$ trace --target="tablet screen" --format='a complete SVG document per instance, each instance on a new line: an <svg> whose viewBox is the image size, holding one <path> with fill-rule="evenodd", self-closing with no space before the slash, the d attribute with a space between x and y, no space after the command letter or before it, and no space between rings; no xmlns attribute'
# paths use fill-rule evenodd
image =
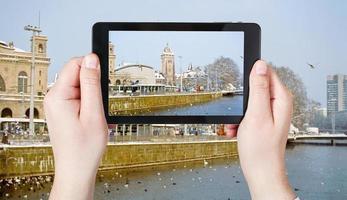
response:
<svg viewBox="0 0 347 200"><path fill-rule="evenodd" d="M116 116L232 116L243 116L243 106L244 32L240 31L142 31L109 31L109 84L108 88L109 100L109 116Z"/></svg>

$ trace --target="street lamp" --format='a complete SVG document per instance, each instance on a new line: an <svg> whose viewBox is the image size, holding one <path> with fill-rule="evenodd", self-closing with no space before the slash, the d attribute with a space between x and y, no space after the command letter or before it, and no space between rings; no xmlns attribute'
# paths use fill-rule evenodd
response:
<svg viewBox="0 0 347 200"><path fill-rule="evenodd" d="M32 50L31 69L31 86L30 103L29 118L30 120L29 125L29 134L33 135L34 133L34 120L33 122L34 116L34 95L35 69L35 36L41 32L40 28L35 26L28 25L24 27L24 30L33 32L32 33L32 46L31 50Z"/></svg>
<svg viewBox="0 0 347 200"><path fill-rule="evenodd" d="M180 77L180 91L182 94L183 88L183 79L182 75L183 77L182 68L182 56L178 56L180 61L180 74L181 72Z"/></svg>

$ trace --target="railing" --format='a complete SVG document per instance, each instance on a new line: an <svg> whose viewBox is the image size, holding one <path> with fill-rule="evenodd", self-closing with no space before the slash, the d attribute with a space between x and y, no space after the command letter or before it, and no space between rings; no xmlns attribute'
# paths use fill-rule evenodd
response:
<svg viewBox="0 0 347 200"><path fill-rule="evenodd" d="M136 136L138 135L127 135L125 136L109 136L109 142L110 144L121 143L135 143L139 142L144 143L169 143L190 142L204 142L208 141L225 140L229 140L231 139L225 136L209 135L183 135L185 136L179 135L172 136L166 135L160 135L156 136L142 135Z"/></svg>
<svg viewBox="0 0 347 200"><path fill-rule="evenodd" d="M109 144L124 144L129 143L127 144L136 143L179 143L196 142L219 141L232 140L226 136L208 135L162 135L153 136L147 135L109 135ZM8 134L8 141L10 146L18 146L39 145L50 145L50 140L48 135L16 135ZM0 136L0 143L2 140L2 136Z"/></svg>

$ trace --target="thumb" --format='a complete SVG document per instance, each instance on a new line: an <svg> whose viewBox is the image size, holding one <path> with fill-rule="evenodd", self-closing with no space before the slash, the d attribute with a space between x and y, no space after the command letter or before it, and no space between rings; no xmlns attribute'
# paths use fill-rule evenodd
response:
<svg viewBox="0 0 347 200"><path fill-rule="evenodd" d="M261 119L265 117L272 117L270 98L270 75L269 77L270 71L267 65L264 61L260 60L258 60L254 65L250 77L250 88L248 104L247 112L246 116L249 115L258 119Z"/></svg>
<svg viewBox="0 0 347 200"><path fill-rule="evenodd" d="M99 119L100 117L104 117L103 115L104 113L103 108L101 91L100 76L100 65L98 57L94 54L89 54L84 57L82 63L80 71L80 89L81 97L80 116L81 120L85 120L89 121L92 120L92 122Z"/></svg>

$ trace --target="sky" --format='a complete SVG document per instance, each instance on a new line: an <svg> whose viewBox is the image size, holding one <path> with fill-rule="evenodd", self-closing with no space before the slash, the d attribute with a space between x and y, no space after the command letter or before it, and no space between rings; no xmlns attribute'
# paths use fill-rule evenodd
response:
<svg viewBox="0 0 347 200"><path fill-rule="evenodd" d="M14 42L15 46L26 50L30 50L30 33L23 30L26 24L38 25L39 11L41 16L40 25L44 35L48 35L48 53L51 58L51 64L49 68L49 80L53 80L54 76L71 57L84 55L91 51L91 28L94 23L100 21L147 21L214 22L256 22L262 27L262 59L271 62L277 66L285 66L290 68L302 78L307 88L308 96L326 106L326 75L331 74L347 74L347 39L347 1L337 0L293 0L289 1L269 0L174 0L100 0L96 1L86 0L52 0L48 1L42 0L1 0L0 25L0 40ZM310 69L307 63L315 65L316 69Z"/></svg>
<svg viewBox="0 0 347 200"><path fill-rule="evenodd" d="M207 65L212 63L221 56L230 58L236 63L239 68L240 72L243 72L243 59L244 32L203 32L167 31L163 32L159 31L109 31L109 39L115 46L114 50L116 55L116 68L123 63L134 63L148 65L157 70L161 70L161 55L164 49L168 45L175 57L176 73L179 73L186 71L189 65L192 64L194 68L199 66L202 70Z"/></svg>

